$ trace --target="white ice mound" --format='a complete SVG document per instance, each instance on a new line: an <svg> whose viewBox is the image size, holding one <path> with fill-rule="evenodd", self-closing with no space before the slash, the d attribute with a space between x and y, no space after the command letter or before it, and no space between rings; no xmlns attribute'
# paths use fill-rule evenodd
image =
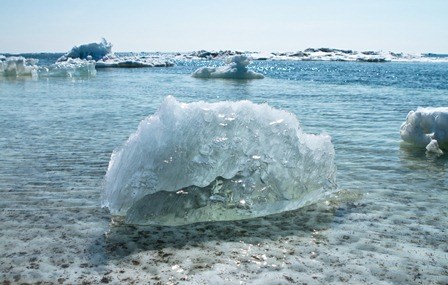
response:
<svg viewBox="0 0 448 285"><path fill-rule="evenodd" d="M56 63L47 67L43 67L39 68L38 73L38 77L88 77L96 75L95 63L93 60L89 60L75 59L70 58L66 61L60 62L56 62Z"/></svg>
<svg viewBox="0 0 448 285"><path fill-rule="evenodd" d="M265 104L258 105L248 101L208 103L204 102L181 103L172 97L167 97L157 112L143 120L136 131L121 148L113 152L105 178L105 185L102 195L102 205L109 208L113 215L124 216L127 223L136 224L178 225L206 221L235 220L262 216L294 209L318 201L335 188L334 150L330 136L324 134L318 135L307 134L302 131L296 116L285 111L275 109Z"/></svg>
<svg viewBox="0 0 448 285"><path fill-rule="evenodd" d="M93 43L85 44L73 47L68 53L61 57L58 61L64 61L70 58L77 58L82 59L93 60L97 61L101 59L105 56L112 53L112 44L108 42L103 38L100 43Z"/></svg>
<svg viewBox="0 0 448 285"><path fill-rule="evenodd" d="M32 77L37 76L38 67L36 66L37 60L33 59L26 59L23 57L6 57L2 56L0 59L0 76L11 77L15 77L30 76Z"/></svg>
<svg viewBox="0 0 448 285"><path fill-rule="evenodd" d="M214 78L237 79L261 79L265 77L261 74L250 70L246 67L250 64L250 58L244 55L237 55L228 57L226 61L227 65L220 67L203 67L196 70L192 75L193 77L200 78Z"/></svg>
<svg viewBox="0 0 448 285"><path fill-rule="evenodd" d="M407 116L406 121L401 125L400 134L403 140L420 147L426 147L428 151L440 153L442 149L448 149L448 107L433 108L429 107L427 108L419 108L415 111L410 111Z"/></svg>
<svg viewBox="0 0 448 285"><path fill-rule="evenodd" d="M37 66L38 59L27 59L23 57L7 57L5 58L0 58L0 75L8 78L21 77L31 77L35 78L40 77L87 77L96 75L95 63L94 61L90 61L78 59L69 59L63 62L58 62L49 66Z"/></svg>

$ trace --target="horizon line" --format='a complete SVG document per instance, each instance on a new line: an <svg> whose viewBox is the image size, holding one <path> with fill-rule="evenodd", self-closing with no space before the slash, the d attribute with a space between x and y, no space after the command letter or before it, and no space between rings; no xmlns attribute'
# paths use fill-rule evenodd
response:
<svg viewBox="0 0 448 285"><path fill-rule="evenodd" d="M292 50L262 51L263 50L256 51L252 50L232 49L199 49L184 51L177 50L177 51L164 50L146 51L142 50L138 51L128 51L122 50L118 51L114 51L111 53L191 53L201 51L216 52L229 51L247 53L270 53L272 54L277 53L283 53L304 52L308 49L330 49L336 51L341 51L364 52L390 52L394 53L417 54L427 54L444 55L448 55L448 51L446 52L435 52L431 51L425 52L409 52L397 51L381 49L368 49L362 50L346 49L325 47L321 47L317 48L313 47L309 47L302 50L298 49L296 50ZM0 51L0 55L9 55L32 54L64 54L70 51L38 51L16 52L6 52Z"/></svg>

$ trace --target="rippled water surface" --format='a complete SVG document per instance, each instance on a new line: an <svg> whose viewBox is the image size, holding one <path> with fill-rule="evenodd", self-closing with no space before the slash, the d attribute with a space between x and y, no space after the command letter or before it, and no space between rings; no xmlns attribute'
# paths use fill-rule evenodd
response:
<svg viewBox="0 0 448 285"><path fill-rule="evenodd" d="M121 258L161 249L147 245L142 241L134 241L134 250L120 254L109 248L130 241L119 231L111 230L112 239L108 240L102 235L110 230L108 214L98 206L103 179L112 151L121 145L136 128L141 120L155 111L167 95L173 95L180 101L250 100L257 103L266 102L277 108L285 109L295 114L306 132L331 134L336 151L337 181L342 193L350 198L338 200L338 205L330 209L310 208L313 215L325 217L325 222L298 221L301 225L289 226L272 222L284 216L249 221L256 225L273 224L273 228L287 231L283 236L296 241L296 248L306 247L308 232L320 227L327 240L319 244L321 268L332 268L323 256L339 256L336 247L349 259L342 262L359 268L352 274L373 283L446 284L448 272L448 213L446 209L448 198L448 157L430 155L401 143L399 129L408 112L420 106L440 107L448 104L448 63L390 63L306 62L266 61L255 62L249 67L267 76L262 80L247 81L217 80L198 80L188 75L199 66L222 64L208 61L184 61L171 68L123 69L101 69L94 78L0 79L0 222L0 280L45 281L89 279L98 283L107 271L113 272L111 280L120 281L120 270L130 273ZM164 282L182 275L168 271L176 264L192 277L184 282L207 280L207 271L219 270L216 264L226 264L226 259L217 258L204 262L210 265L196 271L181 263L160 262L168 269L154 272L139 267L136 272L157 276ZM248 235L241 235L239 240L216 236L210 240L222 242L211 247L209 239L196 238L195 242L216 250L243 241L249 244L255 236L266 244L278 242L279 236L258 236L249 226ZM288 276L298 282L304 273L291 265L301 262L293 255L280 265ZM350 279L339 270L340 276L330 279L331 272L311 280L317 282L341 282L340 275L356 285L356 279ZM242 280L251 284L257 274L234 278L229 268L229 281ZM184 254L192 254L186 246L168 242L167 248L178 248ZM307 213L300 211L287 214L289 219L298 219ZM182 227L176 233L186 238L190 233ZM379 266L380 259L386 259L389 269ZM264 274L274 276L276 271L265 269ZM151 234L168 230L153 229L147 230ZM244 224L234 223L232 228L244 228ZM146 243L157 243L159 239L149 238ZM377 267L365 265L366 260ZM244 272L248 268L238 267Z"/></svg>

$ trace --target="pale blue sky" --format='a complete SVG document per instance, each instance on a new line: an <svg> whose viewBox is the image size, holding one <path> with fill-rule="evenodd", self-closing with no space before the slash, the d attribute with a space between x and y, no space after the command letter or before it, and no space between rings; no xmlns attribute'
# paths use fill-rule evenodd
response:
<svg viewBox="0 0 448 285"><path fill-rule="evenodd" d="M163 0L157 1L121 0L0 0L2 20L0 24L0 52L64 52L70 50L72 46L92 42L98 42L103 36L114 45L113 51L190 51L202 49L223 49L261 51L291 51L302 50L308 47L328 47L358 50L380 50L391 51L448 53L448 0L372 0L368 1L356 0L324 0L320 1L284 0L267 1L261 0L229 0L225 1L213 0Z"/></svg>

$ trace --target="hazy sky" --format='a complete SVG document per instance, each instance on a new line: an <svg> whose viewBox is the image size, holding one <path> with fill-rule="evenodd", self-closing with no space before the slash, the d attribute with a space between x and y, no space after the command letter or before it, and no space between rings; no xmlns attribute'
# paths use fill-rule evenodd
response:
<svg viewBox="0 0 448 285"><path fill-rule="evenodd" d="M224 1L216 0L161 0L157 1L143 0L0 0L2 20L0 24L0 52L64 52L69 50L75 45L92 42L99 42L102 37L113 43L113 51L190 51L202 49L223 49L261 51L291 51L302 50L308 47L327 47L358 50L380 50L391 51L448 53L448 0L325 0L319 1L305 0L228 0Z"/></svg>

